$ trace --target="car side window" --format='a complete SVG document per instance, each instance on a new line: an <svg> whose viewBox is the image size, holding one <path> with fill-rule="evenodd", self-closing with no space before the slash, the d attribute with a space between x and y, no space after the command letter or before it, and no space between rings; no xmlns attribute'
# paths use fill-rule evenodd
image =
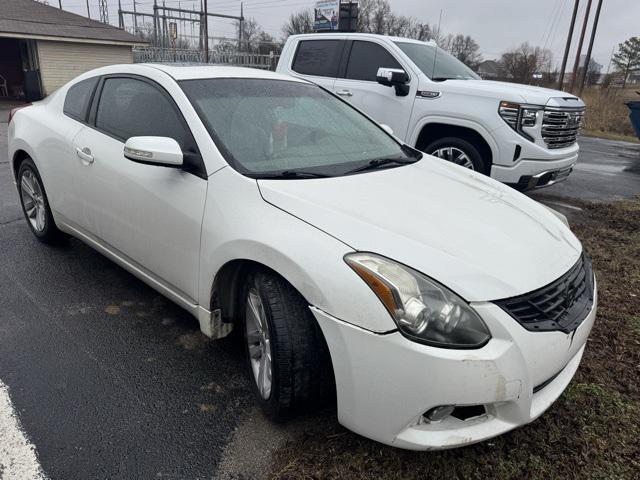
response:
<svg viewBox="0 0 640 480"><path fill-rule="evenodd" d="M344 41L328 39L326 40L307 40L299 42L292 65L292 70L301 74L328 77L337 77Z"/></svg>
<svg viewBox="0 0 640 480"><path fill-rule="evenodd" d="M86 122L90 103L93 92L100 77L93 77L79 82L70 87L66 94L63 109L64 114L72 118L81 122Z"/></svg>
<svg viewBox="0 0 640 480"><path fill-rule="evenodd" d="M369 81L376 81L376 75L379 67L402 69L402 67L394 57L382 46L373 42L363 41L354 41L352 47L346 72L346 78L349 79Z"/></svg>
<svg viewBox="0 0 640 480"><path fill-rule="evenodd" d="M132 78L106 78L104 84L96 113L95 124L96 128L125 142L128 138L138 136L157 136L174 138L184 150L194 147L191 135L186 129L175 107L170 101L159 89L147 82Z"/></svg>

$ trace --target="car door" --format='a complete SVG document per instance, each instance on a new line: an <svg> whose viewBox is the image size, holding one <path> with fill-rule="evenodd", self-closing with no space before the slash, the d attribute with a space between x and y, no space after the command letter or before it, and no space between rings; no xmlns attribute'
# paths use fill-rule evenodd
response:
<svg viewBox="0 0 640 480"><path fill-rule="evenodd" d="M356 40L346 47L345 55L348 59L344 73L344 78L337 78L334 84L334 92L380 122L390 126L398 138L405 140L414 100L416 95L417 83L416 79L410 79L410 92L404 96L397 95L394 88L379 84L376 79L377 70L381 67L403 69L411 76L411 72L400 64L398 60L381 44L372 41Z"/></svg>
<svg viewBox="0 0 640 480"><path fill-rule="evenodd" d="M162 87L143 77L109 76L102 79L93 105L89 123L74 139L77 156L73 187L83 207L77 223L83 231L182 297L194 303L197 297L201 223L207 189L206 173L194 139L176 104ZM135 136L159 136L175 138L185 153L185 165L182 169L138 163L125 158L123 152L125 140Z"/></svg>
<svg viewBox="0 0 640 480"><path fill-rule="evenodd" d="M343 58L343 51L346 42L342 39L338 38L331 38L329 39L317 39L303 40L299 41L291 63L290 70L292 75L302 77L319 85L331 91L339 71L341 62Z"/></svg>

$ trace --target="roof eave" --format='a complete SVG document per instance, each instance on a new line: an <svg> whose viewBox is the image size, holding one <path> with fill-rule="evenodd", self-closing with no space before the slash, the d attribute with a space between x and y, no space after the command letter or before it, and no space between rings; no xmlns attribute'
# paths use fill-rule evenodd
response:
<svg viewBox="0 0 640 480"><path fill-rule="evenodd" d="M69 37L46 35L28 34L17 32L8 32L0 32L0 38L15 38L24 39L43 40L76 43L113 45L128 46L134 47L135 46L145 46L149 43L142 40L136 41L132 41L108 39L97 39L85 38Z"/></svg>

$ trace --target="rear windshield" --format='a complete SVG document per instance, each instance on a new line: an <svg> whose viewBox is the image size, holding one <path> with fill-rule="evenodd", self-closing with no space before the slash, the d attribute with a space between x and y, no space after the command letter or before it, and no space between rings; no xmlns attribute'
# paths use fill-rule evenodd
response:
<svg viewBox="0 0 640 480"><path fill-rule="evenodd" d="M300 170L331 176L341 175L361 164L380 158L404 158L408 156L403 147L376 124L347 104L315 85L291 81L260 79L219 78L182 81L181 85L214 140L232 166L242 173L257 177L261 174Z"/></svg>

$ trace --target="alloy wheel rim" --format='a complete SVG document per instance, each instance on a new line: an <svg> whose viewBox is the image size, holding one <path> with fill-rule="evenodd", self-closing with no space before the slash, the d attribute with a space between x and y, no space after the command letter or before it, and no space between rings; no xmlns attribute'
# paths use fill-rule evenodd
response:
<svg viewBox="0 0 640 480"><path fill-rule="evenodd" d="M467 154L462 150L458 148L454 147L443 147L432 152L431 155L435 156L442 159L446 160L461 166L469 169L474 170L474 166L473 163Z"/></svg>
<svg viewBox="0 0 640 480"><path fill-rule="evenodd" d="M265 400L270 397L272 384L272 356L269 326L265 314L264 307L256 289L251 287L247 296L245 320L246 324L246 337L253 376L261 396Z"/></svg>
<svg viewBox="0 0 640 480"><path fill-rule="evenodd" d="M21 196L26 216L32 227L39 233L45 230L46 222L46 210L42 188L36 176L32 171L27 169L22 175L20 185Z"/></svg>

